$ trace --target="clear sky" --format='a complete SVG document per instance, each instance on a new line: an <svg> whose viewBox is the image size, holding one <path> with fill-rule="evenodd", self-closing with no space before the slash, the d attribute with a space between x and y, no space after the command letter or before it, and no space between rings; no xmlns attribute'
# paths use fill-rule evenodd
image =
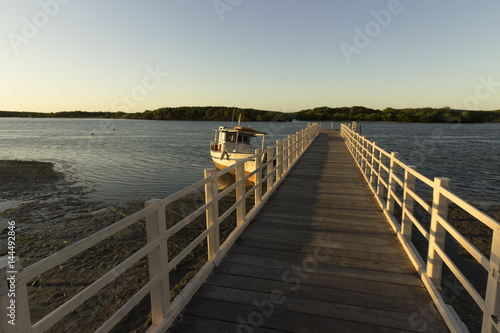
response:
<svg viewBox="0 0 500 333"><path fill-rule="evenodd" d="M500 108L500 0L442 0L180 0L42 0L36 1L0 0L0 110L37 111L47 112L68 110L140 112L165 106L194 106L216 105L246 107L290 112L320 106L346 106L359 105L382 109L388 107L450 107L491 110Z"/></svg>

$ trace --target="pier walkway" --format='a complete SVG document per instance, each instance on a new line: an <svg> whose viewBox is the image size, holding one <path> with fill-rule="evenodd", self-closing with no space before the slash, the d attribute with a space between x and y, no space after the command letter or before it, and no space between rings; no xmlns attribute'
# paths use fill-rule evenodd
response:
<svg viewBox="0 0 500 333"><path fill-rule="evenodd" d="M43 333L62 324L102 333L110 332L131 313L142 307L147 295L151 305L150 322L144 314L142 319L149 333L180 332L448 332L475 332L488 333L500 332L500 223L450 191L450 178L436 177L431 180L400 160L398 152L388 152L360 134L356 123L340 125L340 132L321 132L321 125L315 123L294 134L222 170L205 169L203 179L165 198L148 200L144 208L26 267L22 267L14 245L9 245L9 255L0 257L0 281L8 281L0 292L0 332ZM46 283L48 272L85 253L99 255L99 244L110 242L123 231L139 224L146 231L137 237L137 248L106 273L97 275L95 280L33 323L30 308L29 286ZM112 283L123 283L131 268L148 271L149 278L134 295L101 318L105 304L97 306L87 317L72 317L72 313L82 313L86 302L106 291L112 300L123 296L107 287ZM475 260L477 273L486 274L488 279L480 285L473 284L444 245L454 241ZM467 234L462 235L456 221L447 217L450 205L470 215L471 222L489 230L491 238L475 240ZM202 267L185 275L182 290L170 275L197 249L207 250L206 261L198 262ZM167 209L188 199L192 211L175 219L167 216ZM218 188L218 178L235 173L235 183L223 188ZM186 228L195 235L180 246L176 245L174 237L184 237L179 232ZM244 164L255 162L255 170L247 174ZM246 180L255 177L254 187L246 186ZM446 296L458 290L461 298ZM200 194L204 193L204 200L192 199ZM14 227L9 225L9 235L15 234ZM5 319L15 317L15 325Z"/></svg>
<svg viewBox="0 0 500 333"><path fill-rule="evenodd" d="M290 173L241 235L234 246L214 270L167 332L424 332L448 332L447 328L423 283L384 216L358 167L338 132L322 132L297 163Z"/></svg>

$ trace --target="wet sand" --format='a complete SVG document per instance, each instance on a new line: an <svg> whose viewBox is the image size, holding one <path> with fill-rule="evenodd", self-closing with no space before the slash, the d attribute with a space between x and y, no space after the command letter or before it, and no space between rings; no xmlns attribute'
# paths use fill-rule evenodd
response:
<svg viewBox="0 0 500 333"><path fill-rule="evenodd" d="M60 172L55 171L52 163L29 161L0 161L0 201L21 202L20 206L0 211L0 241L5 241L7 236L7 221L16 221L16 251L21 260L22 267L26 267L70 245L139 210L145 205L141 202L126 202L106 203L85 201L87 189L67 180ZM35 323L54 310L146 244L145 220L137 223L27 283L30 305L31 322ZM149 280L147 258L143 258L138 263L115 279L96 295L78 307L53 327L49 332L93 332L101 325ZM207 260L206 242L203 242L170 273L171 299L175 297L189 280ZM117 332L145 332L151 324L149 295L112 331ZM204 193L200 191L191 194L166 207L167 227L172 226L204 204ZM205 229L205 213L168 240L169 258L173 258ZM221 243L235 226L234 213L221 226ZM219 204L221 211L233 205L234 196L228 195L228 202ZM6 255L6 248L1 246L0 255Z"/></svg>

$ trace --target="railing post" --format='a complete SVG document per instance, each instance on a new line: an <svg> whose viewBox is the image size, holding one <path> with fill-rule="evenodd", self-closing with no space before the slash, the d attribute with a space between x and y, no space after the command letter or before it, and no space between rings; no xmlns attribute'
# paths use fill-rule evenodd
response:
<svg viewBox="0 0 500 333"><path fill-rule="evenodd" d="M237 226L241 226L244 223L246 214L246 202L244 198L245 192L246 191L244 177L245 179L244 162L236 167L236 182L243 181L236 188L236 202L240 202L236 209L237 213Z"/></svg>
<svg viewBox="0 0 500 333"><path fill-rule="evenodd" d="M274 157L274 151L273 146L268 146L267 155L267 163L268 161L267 168L267 176L268 174L267 181L267 192L271 191L273 187L274 179L273 169L274 165L273 159Z"/></svg>
<svg viewBox="0 0 500 333"><path fill-rule="evenodd" d="M3 286L0 286L0 332L13 332L26 333L31 332L31 323L30 319L28 297L26 285L26 281L22 281L18 278L21 271L20 257L16 257L2 256L0 259L0 282ZM12 292L16 293L13 296Z"/></svg>
<svg viewBox="0 0 500 333"><path fill-rule="evenodd" d="M255 183L257 186L255 190L255 206L257 206L260 204L262 197L262 181L261 183L262 175L262 150L260 149L256 149L255 152L256 155L255 160L256 169L257 171L255 175L255 179L256 179Z"/></svg>
<svg viewBox="0 0 500 333"><path fill-rule="evenodd" d="M276 172L276 179L277 183L281 178L282 170L282 158L281 154L282 150L282 142L281 140L277 140L276 143L276 158L277 156L276 163L277 167Z"/></svg>
<svg viewBox="0 0 500 333"><path fill-rule="evenodd" d="M303 147L302 151L303 153L306 149L308 140L308 133L309 133L308 129L304 129L303 132L302 140L303 142Z"/></svg>
<svg viewBox="0 0 500 333"><path fill-rule="evenodd" d="M362 137L360 136L358 136L358 148L359 152L358 153L358 163L360 168L362 172L364 172L363 167L363 155L364 153L363 148L363 144Z"/></svg>
<svg viewBox="0 0 500 333"><path fill-rule="evenodd" d="M287 157L288 161L287 162L287 170L291 167L292 161L292 154L293 140L292 135L288 135L287 148Z"/></svg>
<svg viewBox="0 0 500 333"><path fill-rule="evenodd" d="M367 177L369 176L370 172L370 163L367 161L371 160L369 158L370 154L368 148L369 147L368 140L366 140L365 136L363 136L364 144L363 143L364 159L364 172Z"/></svg>
<svg viewBox="0 0 500 333"><path fill-rule="evenodd" d="M362 172L364 171L363 168L363 162L364 162L363 158L364 154L364 149L363 151L364 143L363 138L360 134L358 137L359 141L358 140L359 158L359 163L361 167Z"/></svg>
<svg viewBox="0 0 500 333"><path fill-rule="evenodd" d="M486 310L483 315L482 333L495 333L497 332L493 325L494 322L497 322L500 317L500 264L500 228L493 229L493 234L490 259L490 266L488 276L485 299L485 306Z"/></svg>
<svg viewBox="0 0 500 333"><path fill-rule="evenodd" d="M371 159L371 163L370 178L370 183L373 189L376 190L376 183L375 164L374 166L375 161L375 157L377 142L373 142L372 148Z"/></svg>
<svg viewBox="0 0 500 333"><path fill-rule="evenodd" d="M352 141L352 153L354 157L355 162L357 163L358 161L357 142L357 137L353 133L351 137Z"/></svg>
<svg viewBox="0 0 500 333"><path fill-rule="evenodd" d="M205 202L206 204L214 200L214 204L206 210L206 224L208 228L217 223L217 225L207 236L208 260L213 261L216 255L219 251L220 242L219 238L218 215L218 203L217 198L218 194L216 174L216 169L205 169L204 172L205 179L213 176L213 179L205 185Z"/></svg>
<svg viewBox="0 0 500 333"><path fill-rule="evenodd" d="M385 177L386 173L386 171L383 167L386 163L386 155L380 149L379 158L379 168L378 172L379 174L377 188L377 196L381 199L383 199L384 190L384 186L383 181Z"/></svg>
<svg viewBox="0 0 500 333"><path fill-rule="evenodd" d="M306 151L307 147L307 131L305 130L303 130L302 135L302 153L304 153Z"/></svg>
<svg viewBox="0 0 500 333"><path fill-rule="evenodd" d="M288 168L288 139L284 139L283 142L283 147L282 154L283 152L282 158L282 162L283 168L282 175L285 174Z"/></svg>
<svg viewBox="0 0 500 333"><path fill-rule="evenodd" d="M401 232L404 237L409 241L411 241L412 231L412 222L408 214L413 214L414 204L414 199L408 192L408 190L415 191L415 183L416 179L414 174L410 172L406 168L404 179L404 188L402 213L401 226ZM412 169L415 170L415 166L407 166Z"/></svg>
<svg viewBox="0 0 500 333"><path fill-rule="evenodd" d="M301 132L299 131L297 132L296 149L296 159L298 159L300 155L300 151L301 147L300 142L301 144Z"/></svg>
<svg viewBox="0 0 500 333"><path fill-rule="evenodd" d="M296 132L295 136L294 137L294 163L298 158L299 154L299 132Z"/></svg>
<svg viewBox="0 0 500 333"><path fill-rule="evenodd" d="M302 152L302 132L300 131L298 132L297 133L297 159L298 159Z"/></svg>
<svg viewBox="0 0 500 333"><path fill-rule="evenodd" d="M427 260L427 274L432 281L436 288L440 288L443 262L435 250L436 246L444 250L444 247L446 231L444 227L438 222L437 216L441 217L445 220L447 220L448 210L448 200L440 191L441 188L449 189L450 184L450 180L446 178L439 178L435 177L434 182L433 199L430 230L430 235Z"/></svg>
<svg viewBox="0 0 500 333"><path fill-rule="evenodd" d="M360 158L360 164L362 173L365 174L366 163L365 159L366 155L365 146L365 141L363 136L361 136L360 139L360 153L361 151Z"/></svg>
<svg viewBox="0 0 500 333"><path fill-rule="evenodd" d="M354 158L357 164L357 159L358 158L357 154L357 138L355 134L356 133L351 133L351 141L352 141L351 145L352 153L354 154Z"/></svg>
<svg viewBox="0 0 500 333"><path fill-rule="evenodd" d="M146 217L147 242L149 243L160 238L160 243L158 247L154 248L148 255L149 271L149 278L152 279L158 274L165 275L157 285L153 286L150 293L151 299L152 325L160 325L170 308L170 293L168 263L168 253L166 228L165 209L163 205L158 205L155 211ZM157 204L161 200L157 199L152 199L145 203L146 207Z"/></svg>
<svg viewBox="0 0 500 333"><path fill-rule="evenodd" d="M357 138L354 134L352 137L353 143L352 141L352 146L353 150L352 151L354 158L355 162L358 163L358 159L357 142Z"/></svg>
<svg viewBox="0 0 500 333"><path fill-rule="evenodd" d="M358 133L357 136L356 147L357 153L357 157L358 165L362 166L362 159L361 155L362 151L360 148L361 144L361 137Z"/></svg>
<svg viewBox="0 0 500 333"><path fill-rule="evenodd" d="M390 164L388 186L387 200L386 209L389 213L391 215L395 214L394 213L394 207L395 201L393 197L394 195L395 197L396 187L396 182L393 177L397 176L397 174L398 166L394 159L399 156L399 152L393 152L391 153Z"/></svg>
<svg viewBox="0 0 500 333"><path fill-rule="evenodd" d="M300 155L304 152L305 148L304 150L304 130L302 130L298 133L300 133L299 139L300 137L299 144L299 151Z"/></svg>

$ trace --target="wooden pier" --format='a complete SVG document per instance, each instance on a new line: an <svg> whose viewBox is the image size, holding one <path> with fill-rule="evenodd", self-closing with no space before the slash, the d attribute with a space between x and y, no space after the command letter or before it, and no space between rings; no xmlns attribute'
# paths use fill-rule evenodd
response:
<svg viewBox="0 0 500 333"><path fill-rule="evenodd" d="M322 132L301 158L287 177L239 238L237 242L203 285L170 328L169 332L405 332L448 332L447 328L425 287L384 216L361 173L338 132Z"/></svg>
<svg viewBox="0 0 500 333"><path fill-rule="evenodd" d="M320 131L321 124L308 124L306 128L220 171L205 169L203 179L166 198L148 200L145 208L27 267L22 267L20 258L12 256L0 257L0 279L15 287L15 311L11 306L13 299L9 289L0 289L0 332L42 333L52 328L132 267L138 263L149 271L149 280L112 315L93 324L99 333L109 332L149 295L151 305L149 333L180 332L441 332L470 332L460 317L474 305L462 303L459 313L447 302L446 289L441 280L445 265L482 312L481 333L500 333L500 223L452 193L449 179L437 177L431 180L400 160L397 152L388 152L361 135L354 124L341 124L341 132ZM35 323L31 322L27 285L47 272L103 242L145 219L147 236L142 247ZM448 207L451 202L469 214L479 223L491 229L491 253L482 253L448 221ZM488 275L486 286L475 286L452 260L444 246L446 238L450 238L462 247ZM207 246L207 260L172 300L171 272L200 245ZM194 192L205 193L205 200L179 221L167 223L166 209L178 200L185 198ZM169 255L169 243L177 232L192 225L194 221L202 222L199 235L173 255ZM229 172L236 173L235 184L219 190L217 180ZM234 228L222 243L219 226L228 220ZM416 251L414 233L420 233L418 246L425 239L427 251ZM255 162L257 170L245 176L246 162ZM422 187L432 190L432 198L418 194ZM255 185L249 188L244 185L248 177L256 177ZM15 326L5 320L13 311L16 319ZM91 321L100 310L96 307L86 320ZM427 215L415 214L415 208Z"/></svg>

